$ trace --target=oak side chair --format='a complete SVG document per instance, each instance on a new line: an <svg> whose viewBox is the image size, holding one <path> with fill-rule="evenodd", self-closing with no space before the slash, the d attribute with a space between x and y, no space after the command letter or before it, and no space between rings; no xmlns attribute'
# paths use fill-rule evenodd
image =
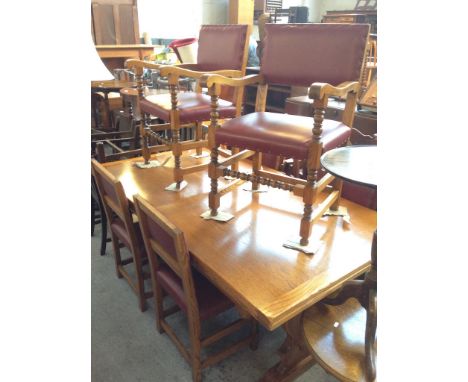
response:
<svg viewBox="0 0 468 382"><path fill-rule="evenodd" d="M152 137L160 143L160 151L171 150L175 159L174 176L174 183L165 189L171 191L179 191L185 187L186 183L183 179L184 175L207 168L208 164L200 164L182 168L181 157L183 151L195 149L197 158L202 156L202 148L207 146L207 141L204 137L202 122L210 119L211 106L209 95L203 94L198 79L206 72L222 74L228 77L244 77L248 54L248 46L250 30L249 25L203 25L199 33L197 63L165 66L138 60L126 60L126 67L134 72L136 80L140 109L143 115L140 125L140 133L142 140L144 163L148 165L150 156L146 149L148 145L148 138ZM234 90L229 87L224 87L218 105L219 116L224 119L240 116L243 96L243 87L239 87ZM168 77L169 88L170 94L150 95L144 98L143 82L142 78L144 68L159 69L161 77ZM197 80L195 92L177 92L180 76L192 78ZM196 139L180 142L180 127L194 126ZM170 129L171 135L170 139L163 138L156 132ZM151 124L148 116L154 116L165 122L161 124Z"/></svg>
<svg viewBox="0 0 468 382"><path fill-rule="evenodd" d="M364 280L354 280L347 283L335 297L326 299L305 311L302 318L305 341L315 359L323 368L341 381L372 382L376 381L377 315L377 231L373 237L371 257L371 268L366 274Z"/></svg>
<svg viewBox="0 0 468 382"><path fill-rule="evenodd" d="M131 213L128 202L122 184L96 160L91 159L92 170L101 198L107 218L113 246L116 271L118 279L124 277L137 296L140 310L145 311L147 307L146 300L153 296L153 292L145 290L145 280L150 278L150 274L143 271L143 265L148 261L136 215ZM120 252L121 246L125 246L132 254L131 258L122 259ZM136 280L133 280L126 268L127 264L134 264L136 276Z"/></svg>
<svg viewBox="0 0 468 382"><path fill-rule="evenodd" d="M166 332L186 360L191 365L193 381L201 381L202 375L202 369L210 366L220 361L248 344L255 351L258 341L257 324L255 320L246 313L239 310L241 317L208 337L201 338L201 322L213 317L233 307L234 303L223 294L206 278L191 265L191 255L187 247L183 232L175 226L163 215L139 195L135 195L134 200L150 265L156 312L156 326L160 333ZM187 315L190 340L190 349L186 349L165 318L181 309ZM202 360L202 349L241 329L245 325L250 325L250 334L215 354L209 356ZM177 305L167 309L163 309L163 298L165 293L171 297Z"/></svg>
<svg viewBox="0 0 468 382"><path fill-rule="evenodd" d="M205 212L204 217L218 219L221 196L235 188L237 182L233 182L220 191L218 188L218 178L228 176L252 182L252 189L257 190L260 184L292 192L304 200L304 211L300 226L300 240L292 246L297 249L316 246L309 242L313 222L317 221L329 208L338 211L342 181L327 173L319 180L320 157L323 152L347 143L351 132L370 25L364 24L266 24L262 62L259 74L236 79L208 73L200 79L208 89L212 102L211 122L209 127L208 140L211 156L208 172L211 182L209 201L210 211ZM269 84L278 84L310 87L309 97L313 99L314 117L265 112L267 93ZM220 126L218 122L219 113L218 102L221 85L242 86L258 83L255 112L232 119ZM305 161L307 165L307 180L262 169L262 153ZM323 119L329 96L347 96L342 121ZM252 173L242 173L232 168L233 163L252 157ZM244 149L222 161L218 157L220 144ZM318 205L319 195L324 190L328 196ZM226 215L222 219L226 220L231 217Z"/></svg>

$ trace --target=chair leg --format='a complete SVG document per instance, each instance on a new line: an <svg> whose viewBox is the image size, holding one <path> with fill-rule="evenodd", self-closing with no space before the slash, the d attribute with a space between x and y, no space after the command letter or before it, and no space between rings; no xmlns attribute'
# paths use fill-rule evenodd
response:
<svg viewBox="0 0 468 382"><path fill-rule="evenodd" d="M94 231L96 220L96 209L97 209L95 200L91 196L91 236L94 236Z"/></svg>
<svg viewBox="0 0 468 382"><path fill-rule="evenodd" d="M312 214L312 202L304 201L304 211L300 226L300 245L305 246L309 245L309 238L311 234L312 226L312 222L311 218ZM307 186L305 191L304 189L304 194L307 194Z"/></svg>
<svg viewBox="0 0 468 382"><path fill-rule="evenodd" d="M334 211L338 210L340 204L341 198L341 194L342 190L343 182L341 179L335 178L335 180L333 182L333 189L340 191L336 200L330 207L330 209Z"/></svg>
<svg viewBox="0 0 468 382"><path fill-rule="evenodd" d="M164 333L164 330L162 326L161 321L164 319L163 314L163 307L164 295L161 287L156 283L152 275L152 285L154 293L154 300L156 309L155 310L156 328L160 334Z"/></svg>
<svg viewBox="0 0 468 382"><path fill-rule="evenodd" d="M179 142L180 138L180 129L176 127L173 131L173 135L172 140L173 138L172 148L174 159L174 180L176 183L176 188L179 188L182 181L183 181L183 177L180 173L181 167L181 146Z"/></svg>
<svg viewBox="0 0 468 382"><path fill-rule="evenodd" d="M202 372L201 363L201 331L200 322L199 318L195 316L194 312L191 312L189 306L187 314L188 324L191 352L190 357L190 361L192 369L192 377L194 382L201 382L201 370Z"/></svg>
<svg viewBox="0 0 468 382"><path fill-rule="evenodd" d="M220 205L220 196L218 193L218 177L216 173L218 161L218 148L216 147L211 149L211 162L208 168L209 177L211 178L211 189L209 195L209 207L211 211L211 216L216 216L218 212L218 209Z"/></svg>
<svg viewBox="0 0 468 382"><path fill-rule="evenodd" d="M195 129L195 141L200 141L202 138L202 123L200 122L196 122ZM199 147L197 148L196 149L196 155L198 156L202 155L202 149L203 148Z"/></svg>
<svg viewBox="0 0 468 382"><path fill-rule="evenodd" d="M259 170L260 170L262 161L262 153L260 152L256 152L253 158L252 168L253 172L253 174L257 175ZM252 190L258 190L259 186L258 182L254 181L252 181Z"/></svg>
<svg viewBox="0 0 468 382"><path fill-rule="evenodd" d="M137 292L139 303L139 307L141 311L142 312L146 311L147 307L145 295L144 279L142 266L141 257L139 253L135 254L133 255L135 267L137 280Z"/></svg>
<svg viewBox="0 0 468 382"><path fill-rule="evenodd" d="M115 235L111 233L112 243L114 252L114 256L116 272L118 278L122 278L123 276L119 268L121 267L122 262L119 245L119 241Z"/></svg>
<svg viewBox="0 0 468 382"><path fill-rule="evenodd" d="M104 256L106 252L106 246L108 241L107 234L108 234L107 229L107 217L103 211L101 209L101 241L100 256Z"/></svg>
<svg viewBox="0 0 468 382"><path fill-rule="evenodd" d="M195 328L192 328L191 332L192 348L192 374L193 382L201 382L202 378L201 357L200 329L199 327ZM190 320L189 321L189 325L192 326Z"/></svg>

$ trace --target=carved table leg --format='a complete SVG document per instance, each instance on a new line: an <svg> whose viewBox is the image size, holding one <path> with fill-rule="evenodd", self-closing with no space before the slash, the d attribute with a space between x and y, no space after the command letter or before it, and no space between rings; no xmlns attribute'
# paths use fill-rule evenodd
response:
<svg viewBox="0 0 468 382"><path fill-rule="evenodd" d="M287 336L284 342L281 346L278 352L280 357L280 361L267 371L265 375L259 380L262 382L280 382L292 381L311 367L315 362L304 341L302 326L302 314L300 314L283 325L286 332Z"/></svg>

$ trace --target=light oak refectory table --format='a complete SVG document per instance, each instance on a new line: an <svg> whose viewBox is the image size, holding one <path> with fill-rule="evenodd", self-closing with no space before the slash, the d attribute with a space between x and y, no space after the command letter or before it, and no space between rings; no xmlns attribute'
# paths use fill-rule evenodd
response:
<svg viewBox="0 0 468 382"><path fill-rule="evenodd" d="M187 175L188 186L179 193L164 191L165 187L172 182L172 159L162 167L142 169L133 165L143 158L136 158L103 164L122 183L127 196L131 202L133 195L138 193L152 204L184 232L195 266L240 307L246 310L271 332L282 325L288 336L279 350L280 361L263 376L262 381L291 381L315 363L308 351L303 339L300 317L303 311L331 293L335 292L348 280L355 278L368 270L370 266L370 245L377 216L375 211L345 200L340 204L347 207L351 220L350 224L343 222L342 217L324 217L313 226L312 237L319 238L325 242L317 253L311 256L283 247L284 240L298 236L303 207L302 199L285 191L265 188L266 192L253 193L248 191L251 187L250 183L245 183L221 199L221 210L234 214L235 218L226 223L201 219L200 214L208 210L208 194L210 187L210 180L205 171ZM183 157L184 165L198 164L210 158L197 159L189 157L187 152ZM155 157L162 163L171 153L160 153Z"/></svg>

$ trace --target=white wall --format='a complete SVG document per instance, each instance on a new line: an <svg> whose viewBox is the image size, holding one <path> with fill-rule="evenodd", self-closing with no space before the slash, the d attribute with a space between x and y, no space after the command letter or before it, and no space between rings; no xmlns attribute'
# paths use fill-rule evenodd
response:
<svg viewBox="0 0 468 382"><path fill-rule="evenodd" d="M141 36L145 32L149 33L151 38L161 38L165 39L178 38L198 37L199 30L202 23L202 0L168 0L164 1L146 0L138 0L138 6L139 28Z"/></svg>
<svg viewBox="0 0 468 382"><path fill-rule="evenodd" d="M228 24L229 0L168 0L164 1L146 0L138 0L138 11L140 28L140 35L147 31L152 38L178 38L197 37L201 24ZM355 8L356 0L283 0L283 7L288 8L291 6L305 6L309 7L309 21L314 22L320 22L327 10L351 10ZM253 33L254 37L259 38L255 27Z"/></svg>
<svg viewBox="0 0 468 382"><path fill-rule="evenodd" d="M229 19L228 17L229 9L229 0L202 0L202 24L227 24Z"/></svg>

